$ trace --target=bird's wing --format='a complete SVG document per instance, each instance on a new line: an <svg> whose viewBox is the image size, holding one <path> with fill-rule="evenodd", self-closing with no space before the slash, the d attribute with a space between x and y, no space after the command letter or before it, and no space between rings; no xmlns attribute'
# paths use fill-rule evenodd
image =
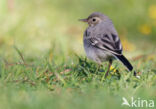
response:
<svg viewBox="0 0 156 109"><path fill-rule="evenodd" d="M99 34L95 37L92 37L88 38L91 44L95 47L100 49L105 50L114 54L115 55L122 55L122 46L120 40L118 36L114 34Z"/></svg>

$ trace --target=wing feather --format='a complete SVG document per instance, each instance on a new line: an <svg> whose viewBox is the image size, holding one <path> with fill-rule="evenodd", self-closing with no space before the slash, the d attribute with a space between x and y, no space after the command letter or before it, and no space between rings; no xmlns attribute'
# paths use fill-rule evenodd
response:
<svg viewBox="0 0 156 109"><path fill-rule="evenodd" d="M96 47L97 48L108 51L116 55L121 55L122 53L122 48L120 40L121 39L117 38L119 37L113 34L111 34L111 36L107 34L101 35L98 34L98 37L91 37L89 38L92 45ZM102 37L99 37L100 36ZM110 38L111 37L113 38Z"/></svg>

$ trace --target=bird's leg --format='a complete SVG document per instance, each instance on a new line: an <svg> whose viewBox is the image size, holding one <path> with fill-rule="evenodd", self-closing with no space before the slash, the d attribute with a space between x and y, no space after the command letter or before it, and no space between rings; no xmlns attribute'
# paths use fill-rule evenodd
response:
<svg viewBox="0 0 156 109"><path fill-rule="evenodd" d="M107 77L110 70L110 68L112 64L112 60L110 58L109 62L108 69L105 75L105 79Z"/></svg>

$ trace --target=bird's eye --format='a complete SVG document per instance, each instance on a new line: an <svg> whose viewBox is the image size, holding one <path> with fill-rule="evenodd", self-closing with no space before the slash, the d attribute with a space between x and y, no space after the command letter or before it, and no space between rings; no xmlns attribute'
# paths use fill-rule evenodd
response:
<svg viewBox="0 0 156 109"><path fill-rule="evenodd" d="M91 20L94 22L97 20L94 18Z"/></svg>

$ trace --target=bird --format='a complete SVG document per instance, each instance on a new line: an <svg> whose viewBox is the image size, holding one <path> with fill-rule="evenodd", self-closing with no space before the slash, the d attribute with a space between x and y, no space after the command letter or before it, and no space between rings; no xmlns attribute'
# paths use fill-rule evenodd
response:
<svg viewBox="0 0 156 109"><path fill-rule="evenodd" d="M85 31L83 35L83 43L85 52L88 58L92 60L100 65L104 62L107 61L109 62L107 72L105 73L105 77L107 77L114 59L118 59L129 71L133 71L133 67L131 63L128 60L122 53L123 49L119 36L115 28L111 19L107 16L106 15L99 12L95 12L91 14L86 18L84 19L80 19L78 20L89 24ZM133 75L136 76L136 73L135 70Z"/></svg>

